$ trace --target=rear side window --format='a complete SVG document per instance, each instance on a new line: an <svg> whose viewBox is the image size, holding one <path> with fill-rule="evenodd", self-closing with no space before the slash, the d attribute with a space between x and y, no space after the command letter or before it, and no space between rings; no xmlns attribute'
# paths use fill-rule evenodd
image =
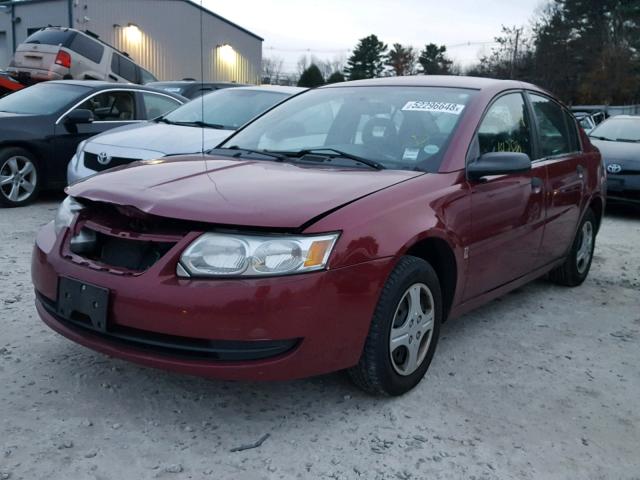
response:
<svg viewBox="0 0 640 480"><path fill-rule="evenodd" d="M70 49L95 63L100 63L104 52L104 46L98 42L87 37L81 34L76 34L69 46Z"/></svg>
<svg viewBox="0 0 640 480"><path fill-rule="evenodd" d="M572 152L571 141L566 123L565 115L561 106L550 99L536 94L529 94L536 119L538 127L538 133L541 152L540 153L542 158L560 155Z"/></svg>
<svg viewBox="0 0 640 480"><path fill-rule="evenodd" d="M519 93L511 93L501 97L492 104L481 123L478 132L478 143L480 151L480 155L491 152L511 152L524 153L531 156L531 145L530 124L523 96Z"/></svg>
<svg viewBox="0 0 640 480"><path fill-rule="evenodd" d="M141 75L141 82L143 85L149 83L157 81L157 80L151 73L144 69L140 69Z"/></svg>
<svg viewBox="0 0 640 480"><path fill-rule="evenodd" d="M146 119L154 119L178 107L180 103L174 99L161 95L150 93L142 93L146 111Z"/></svg>
<svg viewBox="0 0 640 480"><path fill-rule="evenodd" d="M53 29L46 29L35 32L27 38L24 43L31 44L58 45L69 46L76 35L76 32Z"/></svg>
<svg viewBox="0 0 640 480"><path fill-rule="evenodd" d="M112 59L112 63L111 68L113 72L128 81L134 83L138 83L138 67L131 61L121 55L114 53Z"/></svg>

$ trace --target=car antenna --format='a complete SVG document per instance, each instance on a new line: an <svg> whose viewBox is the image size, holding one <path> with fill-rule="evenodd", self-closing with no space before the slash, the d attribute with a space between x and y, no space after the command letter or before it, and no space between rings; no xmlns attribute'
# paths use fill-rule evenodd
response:
<svg viewBox="0 0 640 480"><path fill-rule="evenodd" d="M204 33L203 24L203 17L204 9L203 0L200 0L200 43L201 77L201 93L204 92L204 46L203 31ZM205 120L204 115L204 95L200 95L199 99L201 103L201 119L203 123L201 126L201 151L203 158L205 151L205 131L204 124Z"/></svg>

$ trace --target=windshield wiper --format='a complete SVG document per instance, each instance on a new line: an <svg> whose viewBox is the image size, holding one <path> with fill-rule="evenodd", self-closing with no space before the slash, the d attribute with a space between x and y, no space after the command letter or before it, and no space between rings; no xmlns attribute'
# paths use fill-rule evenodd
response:
<svg viewBox="0 0 640 480"><path fill-rule="evenodd" d="M176 121L172 121L164 117L161 117L155 120L158 122L161 122L172 125L187 126L191 126L204 128L221 129L229 129L225 125L209 123L201 121L188 121L182 122Z"/></svg>
<svg viewBox="0 0 640 480"><path fill-rule="evenodd" d="M244 153L255 154L266 156L274 158L280 162L288 161L288 157L278 152L273 152L265 150L252 149L241 147L237 145L234 145L229 147L225 147L215 148L209 151L210 154L215 151L224 150L233 150L235 151L231 156L235 158L241 157Z"/></svg>
<svg viewBox="0 0 640 480"><path fill-rule="evenodd" d="M614 141L629 143L639 143L640 141L640 140L629 139L619 138Z"/></svg>
<svg viewBox="0 0 640 480"><path fill-rule="evenodd" d="M594 135L590 135L590 138L594 138L598 140L609 141L615 141L615 140L610 138L599 136Z"/></svg>
<svg viewBox="0 0 640 480"><path fill-rule="evenodd" d="M301 157L310 154L318 154L329 153L328 157L334 158L338 157L352 160L352 161L360 163L376 170L382 170L386 168L383 165L375 161L333 148L329 147L320 147L316 148L303 149L295 152L283 152L285 151L271 152L293 157Z"/></svg>

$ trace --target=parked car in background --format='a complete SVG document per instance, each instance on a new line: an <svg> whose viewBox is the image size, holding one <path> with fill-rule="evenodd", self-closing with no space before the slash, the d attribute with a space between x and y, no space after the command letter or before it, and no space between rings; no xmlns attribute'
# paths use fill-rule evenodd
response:
<svg viewBox="0 0 640 480"><path fill-rule="evenodd" d="M144 84L158 80L152 74L134 62L127 54L104 42L91 32L82 32L71 28L47 27L34 33L18 46L7 71L20 82L26 85L42 81L66 79L91 80Z"/></svg>
<svg viewBox="0 0 640 480"><path fill-rule="evenodd" d="M67 179L70 184L88 176L111 168L141 160L153 159L171 155L201 152L213 148L251 119L291 96L306 89L296 87L263 86L265 87L242 87L220 90L210 93L150 122L119 128L97 136L81 144L69 163Z"/></svg>
<svg viewBox="0 0 640 480"><path fill-rule="evenodd" d="M580 286L588 274L604 207L604 181L600 156L568 110L546 92L523 82L429 75L356 81L317 88L291 98L249 123L207 156L194 155L137 162L71 185L54 221L38 232L32 267L38 314L50 327L74 341L114 357L181 372L230 379L291 379L348 369L355 384L374 394L399 395L413 388L424 377L435 351L441 323L549 273L554 282L568 286Z"/></svg>
<svg viewBox="0 0 640 480"><path fill-rule="evenodd" d="M607 173L607 197L614 201L626 202L640 204L640 116L619 115L608 119L595 128L590 134L591 142L600 150Z"/></svg>
<svg viewBox="0 0 640 480"><path fill-rule="evenodd" d="M22 84L18 82L7 73L5 72L0 72L0 97L19 90L26 88Z"/></svg>
<svg viewBox="0 0 640 480"><path fill-rule="evenodd" d="M586 133L590 132L596 127L596 123L593 117L586 113L582 112L582 113L578 112L574 114L580 125Z"/></svg>
<svg viewBox="0 0 640 480"><path fill-rule="evenodd" d="M230 82L199 82L195 80L184 80L180 81L175 81L153 82L146 85L180 95L190 99L196 98L219 89L247 86L247 85Z"/></svg>
<svg viewBox="0 0 640 480"><path fill-rule="evenodd" d="M170 93L136 85L119 85L107 82L87 81L54 81L36 84L0 99L0 206L21 206L33 200L41 189L63 188L66 184L67 164L80 142L99 133L120 126L139 123L159 116L187 102L185 98Z"/></svg>

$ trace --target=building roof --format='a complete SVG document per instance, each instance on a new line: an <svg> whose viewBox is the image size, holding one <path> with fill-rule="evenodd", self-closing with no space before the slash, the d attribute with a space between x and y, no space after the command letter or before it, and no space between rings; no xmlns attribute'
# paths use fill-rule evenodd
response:
<svg viewBox="0 0 640 480"><path fill-rule="evenodd" d="M204 7L197 3L197 0L171 0L174 1L181 1L190 5L217 19L222 21L235 28L261 41L265 40L256 34L223 17ZM20 4L37 3L53 1L56 0L0 0L0 6L5 5Z"/></svg>

